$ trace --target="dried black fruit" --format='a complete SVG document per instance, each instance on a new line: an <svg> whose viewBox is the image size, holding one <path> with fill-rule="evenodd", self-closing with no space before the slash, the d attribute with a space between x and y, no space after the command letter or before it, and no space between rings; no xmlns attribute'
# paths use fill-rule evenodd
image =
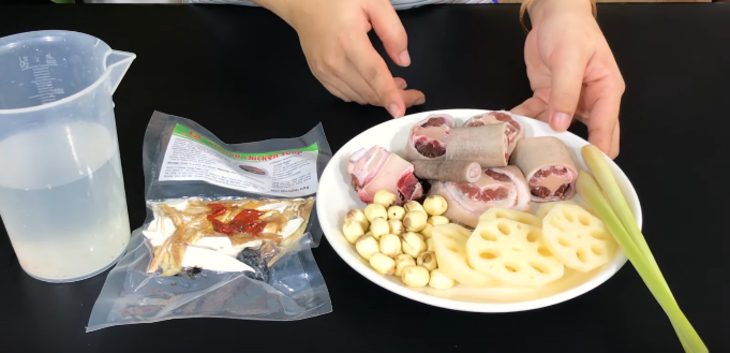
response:
<svg viewBox="0 0 730 353"><path fill-rule="evenodd" d="M246 248L239 253L236 258L240 261L248 265L253 268L253 272L249 271L244 272L247 276L253 279L268 282L270 278L270 273L269 269L261 255L259 251L251 248Z"/></svg>
<svg viewBox="0 0 730 353"><path fill-rule="evenodd" d="M176 276L184 276L193 279L199 274L202 272L202 268L198 267L190 267L192 268L187 268L182 272L175 275Z"/></svg>

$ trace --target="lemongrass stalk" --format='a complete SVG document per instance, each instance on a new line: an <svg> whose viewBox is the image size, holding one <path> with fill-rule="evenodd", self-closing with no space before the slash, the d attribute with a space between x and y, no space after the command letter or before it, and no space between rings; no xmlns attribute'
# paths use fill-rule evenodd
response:
<svg viewBox="0 0 730 353"><path fill-rule="evenodd" d="M614 176L610 167L606 161L606 156L596 146L588 144L581 149L582 156L585 162L603 193L603 194L622 223L637 244L646 254L651 260L651 262L656 263L647 243L641 232L629 205L622 192Z"/></svg>
<svg viewBox="0 0 730 353"><path fill-rule="evenodd" d="M635 243L644 254L648 262L655 270L660 272L659 267L646 241L641 232L629 205L612 173L610 166L606 163L604 154L596 146L588 144L581 149L582 156L592 175L598 188L605 198L626 230L630 234L631 241ZM667 290L670 290L667 284Z"/></svg>
<svg viewBox="0 0 730 353"><path fill-rule="evenodd" d="M697 353L709 352L707 348L678 305L671 292L667 283L648 249L638 245L642 243L635 237L643 237L641 233L633 234L629 232L607 200L593 177L582 170L579 175L576 187L581 196L603 221L609 232L620 245L626 256L633 265L648 288L669 318L683 347L686 352ZM632 217L631 222L636 223Z"/></svg>

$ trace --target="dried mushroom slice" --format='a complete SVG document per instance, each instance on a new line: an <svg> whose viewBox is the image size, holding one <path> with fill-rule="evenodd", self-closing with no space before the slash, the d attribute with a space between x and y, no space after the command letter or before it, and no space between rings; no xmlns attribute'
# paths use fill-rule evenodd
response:
<svg viewBox="0 0 730 353"><path fill-rule="evenodd" d="M499 219L481 222L466 242L467 256L470 265L479 272L493 277L504 284L520 286L541 286L561 278L564 272L564 266L542 245L542 233L540 228L521 223L508 219Z"/></svg>
<svg viewBox="0 0 730 353"><path fill-rule="evenodd" d="M466 245L470 232L469 230L456 224L449 223L444 225L435 226L433 229L432 237L439 270L447 276L464 285L476 287L482 287L493 284L493 279L489 276L474 270L468 265L466 256Z"/></svg>
<svg viewBox="0 0 730 353"><path fill-rule="evenodd" d="M576 204L560 204L554 206L545 216L543 220L543 228L545 244L567 267L583 272L591 271L609 262L613 254L616 245L600 220Z"/></svg>

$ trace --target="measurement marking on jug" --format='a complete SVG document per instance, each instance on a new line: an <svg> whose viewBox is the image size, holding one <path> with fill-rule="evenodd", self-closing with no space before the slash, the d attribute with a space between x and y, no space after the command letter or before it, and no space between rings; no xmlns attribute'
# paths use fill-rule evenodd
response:
<svg viewBox="0 0 730 353"><path fill-rule="evenodd" d="M30 70L33 77L32 83L35 85L37 94L29 96L32 99L38 99L42 103L46 103L55 101L58 95L63 95L65 92L63 88L54 88L54 81L58 81L58 79L54 78L50 70L50 67L57 67L59 62L50 54L46 54L45 57L37 57L33 58L33 64L27 55L19 57L19 66L22 71Z"/></svg>

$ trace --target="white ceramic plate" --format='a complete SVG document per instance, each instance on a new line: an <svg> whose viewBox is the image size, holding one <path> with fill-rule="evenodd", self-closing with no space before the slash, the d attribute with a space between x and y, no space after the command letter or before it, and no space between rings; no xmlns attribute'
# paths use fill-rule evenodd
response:
<svg viewBox="0 0 730 353"><path fill-rule="evenodd" d="M405 286L395 276L384 276L373 270L365 260L358 255L353 246L342 235L341 228L345 214L352 208L361 208L365 206L358 198L350 183L347 167L350 155L356 150L378 145L403 156L410 129L417 122L430 115L441 113L449 114L461 122L486 110L464 109L452 109L419 113L384 122L361 133L344 145L332 158L322 174L316 199L317 214L326 238L338 255L357 272L374 283L396 294L430 305L457 310L477 312L509 312L535 309L563 302L585 293L600 285L616 273L627 260L619 250L610 263L589 273L581 273L567 269L563 278L539 289L498 287L494 288L470 288L458 285L450 290L438 290L430 288L415 289ZM550 135L558 137L571 149L575 160L581 168L586 169L579 152L586 141L570 132L556 133L545 123L521 116L515 116L524 127L526 137ZM634 188L620 168L611 161L610 164L630 204L640 227L642 222L641 207Z"/></svg>

